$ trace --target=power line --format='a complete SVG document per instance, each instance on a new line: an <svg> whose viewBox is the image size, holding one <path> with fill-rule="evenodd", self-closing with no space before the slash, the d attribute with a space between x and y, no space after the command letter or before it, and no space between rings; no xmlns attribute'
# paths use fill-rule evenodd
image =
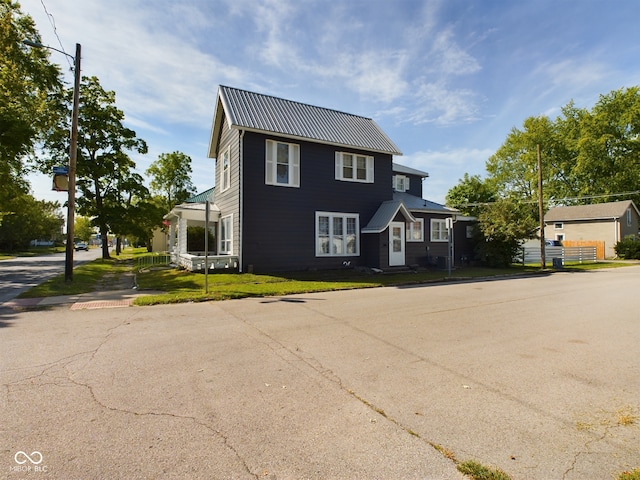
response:
<svg viewBox="0 0 640 480"><path fill-rule="evenodd" d="M558 199L552 198L546 201L558 204L560 204L572 201L578 201L601 198L614 197L627 196L640 194L639 190L626 192L606 194L592 195L588 195L577 197L566 197ZM470 202L472 203L461 204L456 208L485 206L494 204L498 202ZM531 200L522 200L521 203L531 204L539 202L536 198Z"/></svg>
<svg viewBox="0 0 640 480"><path fill-rule="evenodd" d="M65 50L61 40L58 34L55 22L54 16L48 11L46 6L43 0L40 1L52 27L53 32L57 39L60 46L60 48L65 55L71 71L74 67L71 63L70 57L72 57L72 55L67 54Z"/></svg>

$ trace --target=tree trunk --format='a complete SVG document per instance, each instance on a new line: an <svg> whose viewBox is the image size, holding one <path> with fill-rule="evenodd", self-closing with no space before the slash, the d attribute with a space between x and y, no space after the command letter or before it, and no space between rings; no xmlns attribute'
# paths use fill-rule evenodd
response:
<svg viewBox="0 0 640 480"><path fill-rule="evenodd" d="M101 236L102 242L102 259L110 259L109 250L108 231L106 226L102 224L99 228Z"/></svg>

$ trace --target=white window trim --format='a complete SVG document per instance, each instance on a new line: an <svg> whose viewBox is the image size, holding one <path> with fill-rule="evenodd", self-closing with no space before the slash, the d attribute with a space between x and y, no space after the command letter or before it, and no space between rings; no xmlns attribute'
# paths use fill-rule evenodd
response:
<svg viewBox="0 0 640 480"><path fill-rule="evenodd" d="M266 140L265 151L265 183L269 185L300 188L300 145L274 140ZM277 144L287 145L289 158L288 175L288 183L278 182L277 169Z"/></svg>
<svg viewBox="0 0 640 480"><path fill-rule="evenodd" d="M405 192L409 190L410 178L406 176L402 175L393 175L393 187L395 191L401 192Z"/></svg>
<svg viewBox="0 0 640 480"><path fill-rule="evenodd" d="M364 183L374 183L374 157L350 152L335 152L335 180ZM351 155L353 158L355 163L353 166L353 177L344 177L344 155ZM364 158L366 163L366 179L357 179L357 157Z"/></svg>
<svg viewBox="0 0 640 480"><path fill-rule="evenodd" d="M218 252L221 254L233 254L233 214L228 215L220 218L219 244ZM222 235L222 228L223 222L228 219L229 223L228 229L228 239L224 239ZM228 249L223 249L223 242L226 242L227 240L229 245Z"/></svg>
<svg viewBox="0 0 640 480"><path fill-rule="evenodd" d="M430 219L430 242L448 242L448 233L446 223L446 219ZM437 239L434 235L436 231L441 233L443 235ZM439 224L440 228L438 229L434 228L434 224Z"/></svg>
<svg viewBox="0 0 640 480"><path fill-rule="evenodd" d="M424 242L424 219L420 218L416 218L417 222L406 222L406 229L405 242ZM416 223L419 227L420 239L414 239L413 234L416 229Z"/></svg>
<svg viewBox="0 0 640 480"><path fill-rule="evenodd" d="M557 230L562 230L563 228L563 222L555 222L554 225L554 229Z"/></svg>
<svg viewBox="0 0 640 480"><path fill-rule="evenodd" d="M315 249L317 257L356 257L360 255L360 235L359 214L355 213L327 212L317 211L315 218ZM342 218L344 221L344 227L342 251L345 253L333 254L330 247L328 254L321 251L319 241L319 221L320 217L329 217L329 246L333 245L333 234L334 218ZM347 243L346 220L346 219L355 219L355 226L356 230L355 237L355 253L347 253Z"/></svg>
<svg viewBox="0 0 640 480"><path fill-rule="evenodd" d="M230 187L230 176L231 166L230 145L222 152L221 159L221 192L227 191ZM225 155L227 159L227 167L225 171Z"/></svg>

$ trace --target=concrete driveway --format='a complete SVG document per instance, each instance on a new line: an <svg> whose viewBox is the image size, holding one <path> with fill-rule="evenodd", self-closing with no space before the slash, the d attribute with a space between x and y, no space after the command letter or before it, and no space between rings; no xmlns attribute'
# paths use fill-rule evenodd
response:
<svg viewBox="0 0 640 480"><path fill-rule="evenodd" d="M19 313L2 309L0 331L2 402L0 413L0 470L8 478L272 478L461 479L453 461L475 460L484 465L502 469L514 479L611 479L624 470L640 467L640 317L637 300L640 266L615 269L470 283L401 288L387 288L184 305L72 311L67 308Z"/></svg>

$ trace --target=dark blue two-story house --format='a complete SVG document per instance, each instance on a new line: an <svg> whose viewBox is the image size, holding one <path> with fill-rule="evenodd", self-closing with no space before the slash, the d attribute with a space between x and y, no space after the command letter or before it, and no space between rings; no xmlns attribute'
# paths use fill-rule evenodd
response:
<svg viewBox="0 0 640 480"><path fill-rule="evenodd" d="M393 157L402 153L373 120L355 115L228 87L221 86L218 92L208 155L215 160L215 196L212 201L213 221L217 223L217 257L230 256L236 258L239 271L258 272L355 267L359 266L385 269L410 265L426 266L431 259L448 255L447 218L454 218L458 212L422 198L422 184L428 173L394 164Z"/></svg>

